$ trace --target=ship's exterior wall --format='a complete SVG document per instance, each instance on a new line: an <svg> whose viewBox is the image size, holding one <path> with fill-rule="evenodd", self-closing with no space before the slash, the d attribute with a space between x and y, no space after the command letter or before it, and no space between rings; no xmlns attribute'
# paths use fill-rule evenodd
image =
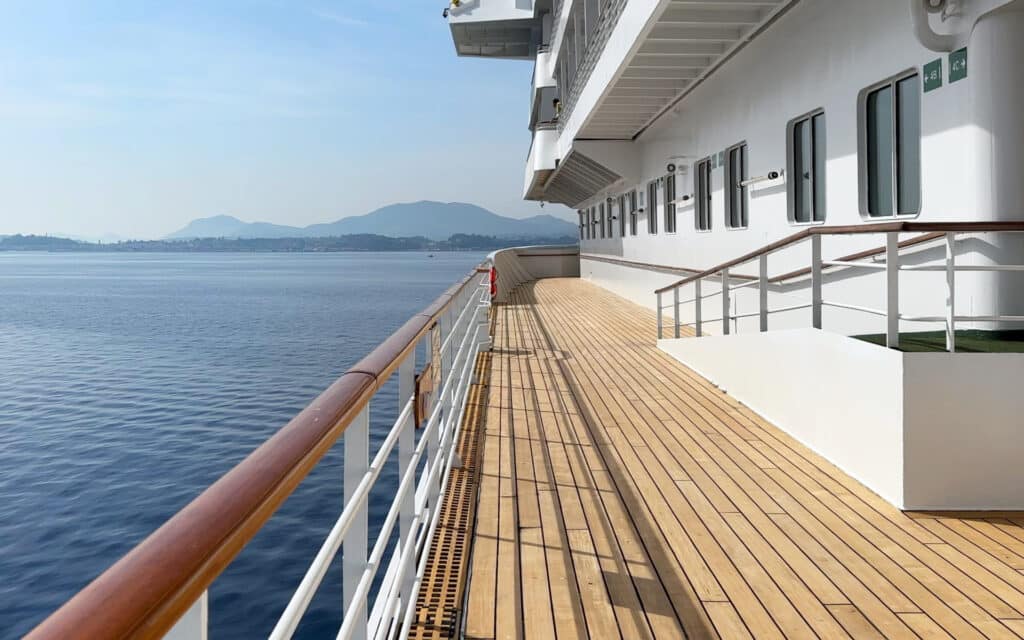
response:
<svg viewBox="0 0 1024 640"><path fill-rule="evenodd" d="M857 101L864 88L912 69L922 77L924 64L942 59L942 87L921 94L921 212L909 220L944 221L1021 219L1024 206L1020 176L1024 135L1024 77L1016 67L1024 53L1024 2L1019 1L979 21L969 48L968 77L949 83L949 56L927 50L914 38L908 2L885 0L803 0L683 100L675 112L666 115L632 143L639 151L638 182L622 182L581 205L586 208L634 188L644 192L648 181L664 176L670 160L678 165L677 194L693 194L693 161L714 155L739 142L747 142L749 177L787 168L787 123L800 115L823 108L826 122L826 225L888 221L894 218L869 218L861 211ZM693 205L677 207L677 233L664 232L664 194L659 194L657 235L647 235L647 212L639 215L637 236L619 237L617 222L613 238L581 241L582 253L684 268L705 269L798 231L802 227L789 221L786 185L778 181L748 188L749 225L747 229L727 230L724 218L724 170L720 164L712 172L713 229L709 232L695 231ZM974 313L1019 313L1012 292L1024 283L1019 274L964 274L959 278L960 305ZM581 274L650 307L663 277L637 269L592 264L583 259ZM884 273L827 276L825 299L879 308L884 300ZM901 310L908 314L942 315L942 274L902 274ZM968 238L970 252L960 263L1019 262L1021 239ZM882 320L853 312L827 310L825 327L848 333L880 330ZM885 244L883 236L825 238L823 252L826 259ZM809 244L770 258L769 271L776 274L810 265ZM807 289L798 282L770 296L772 307L807 301ZM808 325L804 316L797 312L772 317L773 328ZM757 308L756 290L737 293L741 313ZM932 248L911 258L917 261L941 259L945 254ZM756 262L736 270L756 275ZM904 330L927 328L905 324Z"/></svg>

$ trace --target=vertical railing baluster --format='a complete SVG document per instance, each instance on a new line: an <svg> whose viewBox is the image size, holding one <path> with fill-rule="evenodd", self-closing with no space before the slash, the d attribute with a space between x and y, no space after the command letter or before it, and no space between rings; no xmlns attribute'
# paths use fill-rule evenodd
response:
<svg viewBox="0 0 1024 640"><path fill-rule="evenodd" d="M768 277L767 254L762 254L759 258L759 328L760 332L766 332L768 329Z"/></svg>
<svg viewBox="0 0 1024 640"><path fill-rule="evenodd" d="M662 293L657 291L656 296L656 303L657 325L657 337L659 340L663 338L662 305Z"/></svg>
<svg viewBox="0 0 1024 640"><path fill-rule="evenodd" d="M701 285L702 279L698 278L695 282L695 333L697 337L701 337L703 335L702 322L702 287Z"/></svg>
<svg viewBox="0 0 1024 640"><path fill-rule="evenodd" d="M200 597L165 635L163 640L208 640L208 621L209 617L208 606L208 591L204 591Z"/></svg>
<svg viewBox="0 0 1024 640"><path fill-rule="evenodd" d="M728 335L731 333L730 326L730 302L729 279L729 268L721 270L722 284L722 311L723 335Z"/></svg>
<svg viewBox="0 0 1024 640"><path fill-rule="evenodd" d="M947 290L946 313L946 343L947 351L954 353L956 348L955 321L955 274L956 270L955 261L955 246L956 236L955 232L946 232L946 280Z"/></svg>
<svg viewBox="0 0 1024 640"><path fill-rule="evenodd" d="M429 477L430 472L437 460L439 454L440 430L447 415L446 399L440 394L445 385L449 372L445 364L448 360L446 355L444 345L447 335L448 322L444 321L447 314L443 314L439 320L430 331L431 344L438 344L441 348L433 364L439 368L439 373L435 379L436 383L434 394L435 401L438 405L437 409L440 413L438 420L441 424L435 425L428 435L427 454L427 459L424 473ZM436 481L428 485L424 511L424 515L436 508L439 495L439 485Z"/></svg>
<svg viewBox="0 0 1024 640"><path fill-rule="evenodd" d="M416 353L414 349L399 366L398 376L399 392L398 410L400 414L411 401L412 405L409 416L401 426L398 443L398 474L399 482L409 471L415 447L415 405L418 400L415 396L415 367ZM399 516L399 541L396 556L400 558L408 545L415 545L415 533L413 529L413 523L415 507L415 490L411 489L405 493L402 499ZM406 564L399 567L396 587L400 595L401 611L410 606L415 575L413 556L411 553Z"/></svg>
<svg viewBox="0 0 1024 640"><path fill-rule="evenodd" d="M354 605L354 597L361 577L367 566L368 554L368 510L365 501L354 517L352 525L345 537L343 545L342 573L343 605L346 616L356 616L354 639L365 640L367 628L367 611L365 602ZM369 468L369 405L366 406L344 432L344 501L346 505L354 499L356 490Z"/></svg>
<svg viewBox="0 0 1024 640"><path fill-rule="evenodd" d="M674 321L674 337L678 340L680 337L680 300L679 287L675 287L673 290L673 307L674 311L673 315Z"/></svg>
<svg viewBox="0 0 1024 640"><path fill-rule="evenodd" d="M811 238L811 272L812 324L813 328L822 329L822 309L823 305L822 284L822 237L815 233Z"/></svg>
<svg viewBox="0 0 1024 640"><path fill-rule="evenodd" d="M886 232L886 317L887 321L886 332L886 346L890 348L899 348L900 341L899 336L900 321L899 314L899 257L898 234L894 232Z"/></svg>

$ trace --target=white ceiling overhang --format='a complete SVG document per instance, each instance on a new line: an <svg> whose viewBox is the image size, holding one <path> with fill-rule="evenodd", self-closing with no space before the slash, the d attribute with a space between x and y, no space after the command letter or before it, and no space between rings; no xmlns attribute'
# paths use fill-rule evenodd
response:
<svg viewBox="0 0 1024 640"><path fill-rule="evenodd" d="M576 150L572 150L566 155L548 178L543 187L543 199L550 202L560 203L572 207L576 207L595 194L619 181L622 177L610 169Z"/></svg>
<svg viewBox="0 0 1024 640"><path fill-rule="evenodd" d="M607 87L575 136L584 139L632 139L762 31L783 11L799 0L671 0L640 38L632 53L623 60L614 81Z"/></svg>

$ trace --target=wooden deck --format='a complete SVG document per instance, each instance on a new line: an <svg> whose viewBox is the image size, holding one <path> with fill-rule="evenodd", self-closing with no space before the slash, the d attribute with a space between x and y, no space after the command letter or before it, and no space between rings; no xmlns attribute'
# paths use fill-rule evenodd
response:
<svg viewBox="0 0 1024 640"><path fill-rule="evenodd" d="M912 514L899 511L656 348L654 314L579 279L541 281L518 289L511 303L494 308L495 337L480 438L479 483L465 620L467 638L798 638L889 637L1018 638L1024 631L1024 514Z"/></svg>

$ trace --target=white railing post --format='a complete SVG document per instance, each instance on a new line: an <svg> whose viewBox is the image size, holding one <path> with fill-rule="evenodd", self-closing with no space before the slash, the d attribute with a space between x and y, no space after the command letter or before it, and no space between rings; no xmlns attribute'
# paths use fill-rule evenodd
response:
<svg viewBox="0 0 1024 640"><path fill-rule="evenodd" d="M695 282L695 333L697 337L701 337L703 333L702 326L702 288L701 283L702 281L699 277Z"/></svg>
<svg viewBox="0 0 1024 640"><path fill-rule="evenodd" d="M436 376L436 385L433 394L433 399L440 414L439 420L443 420L447 413L446 401L441 392L444 388L448 372L445 368L444 343L447 334L446 325L440 321L431 330L429 334L429 345L440 345L441 351L431 365L440 372ZM440 424L429 432L426 453L426 470L432 469L439 454L440 432ZM439 486L436 482L427 486L427 495L424 507L424 511L432 510L435 506L439 492ZM428 355L432 348L428 347Z"/></svg>
<svg viewBox="0 0 1024 640"><path fill-rule="evenodd" d="M355 515L352 525L343 542L342 576L343 604L346 617L355 616L355 631L352 637L357 640L365 640L367 628L367 615L366 602L355 604L354 599L361 578L367 566L368 556L368 508L365 502ZM358 486L369 469L369 405L366 406L344 432L344 501L346 505L355 497Z"/></svg>
<svg viewBox="0 0 1024 640"><path fill-rule="evenodd" d="M661 292L656 292L656 302L657 324L657 337L659 340L663 338L662 313L662 296Z"/></svg>
<svg viewBox="0 0 1024 640"><path fill-rule="evenodd" d="M768 329L768 277L767 254L762 254L759 258L759 323L761 332L766 332Z"/></svg>
<svg viewBox="0 0 1024 640"><path fill-rule="evenodd" d="M674 336L677 340L681 337L680 328L680 300L679 287L673 288L673 307L674 311L673 315L674 321Z"/></svg>
<svg viewBox="0 0 1024 640"><path fill-rule="evenodd" d="M730 303L729 280L729 271L727 268L722 270L721 274L722 280L722 311L723 335L730 335Z"/></svg>
<svg viewBox="0 0 1024 640"><path fill-rule="evenodd" d="M208 636L208 591L204 591L200 597L178 621L172 629L164 636L163 640L207 640Z"/></svg>
<svg viewBox="0 0 1024 640"><path fill-rule="evenodd" d="M956 234L952 232L947 232L945 237L946 241L946 281L947 289L946 312L946 345L948 352L954 353L956 348L955 323L955 249Z"/></svg>
<svg viewBox="0 0 1024 640"><path fill-rule="evenodd" d="M900 325L899 310L899 257L898 234L894 232L887 232L886 237L886 317L887 321L886 330L886 347L891 348L899 348L899 329Z"/></svg>
<svg viewBox="0 0 1024 640"><path fill-rule="evenodd" d="M821 236L814 233L811 237L811 281L812 307L812 326L816 329L822 329L822 308L823 304L822 287L822 257Z"/></svg>
<svg viewBox="0 0 1024 640"><path fill-rule="evenodd" d="M399 523L400 534L396 555L400 558L407 545L415 545L415 534L413 527L415 504L415 489L405 492L400 506ZM399 393L398 409L399 415L410 401L414 406L418 399L415 396L415 365L416 353L414 349L400 365L398 373ZM402 479L409 470L415 447L415 421L414 410L400 427L398 462L398 478ZM402 606L407 607L411 601L415 572L411 570L414 564L410 562L405 566L399 566L398 571L398 588Z"/></svg>

